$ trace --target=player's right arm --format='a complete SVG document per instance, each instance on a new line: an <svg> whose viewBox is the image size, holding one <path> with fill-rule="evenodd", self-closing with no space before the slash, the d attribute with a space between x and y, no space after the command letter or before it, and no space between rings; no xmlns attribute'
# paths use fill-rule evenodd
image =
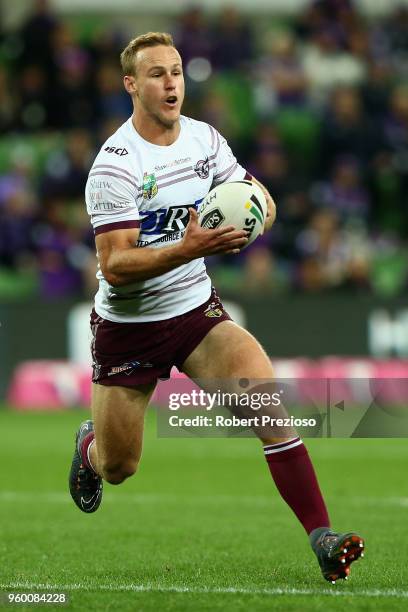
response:
<svg viewBox="0 0 408 612"><path fill-rule="evenodd" d="M191 207L189 221L182 241L172 246L155 248L151 247L135 247L140 230L137 228L112 230L104 233L99 233L96 237L96 246L101 270L107 282L113 286L121 286L133 282L147 280L165 273L179 266L198 258L221 253L236 253L247 243L247 232L243 230L235 230L232 225L217 229L204 229L198 223L198 216L196 210Z"/></svg>
<svg viewBox="0 0 408 612"><path fill-rule="evenodd" d="M104 146L96 159L88 178L85 192L87 207L95 233L95 238L100 267L105 280L113 286L120 286L135 282L151 279L198 258L219 253L229 253L238 251L245 245L247 233L241 230L236 232L232 226L214 229L203 229L198 223L198 215L194 208L190 208L190 218L182 241L170 246L144 247L136 246L141 224L138 203L141 198L142 190L137 178L137 174L126 156L114 157Z"/></svg>

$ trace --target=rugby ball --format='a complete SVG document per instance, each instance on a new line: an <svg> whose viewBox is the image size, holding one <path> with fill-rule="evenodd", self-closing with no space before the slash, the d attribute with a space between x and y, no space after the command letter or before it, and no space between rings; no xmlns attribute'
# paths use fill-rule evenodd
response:
<svg viewBox="0 0 408 612"><path fill-rule="evenodd" d="M265 196L261 188L251 181L246 180L223 183L213 188L203 201L199 209L199 222L202 227L208 229L213 229L232 224L237 230L246 229L249 233L247 246L253 242L263 230L267 212L267 205Z"/></svg>

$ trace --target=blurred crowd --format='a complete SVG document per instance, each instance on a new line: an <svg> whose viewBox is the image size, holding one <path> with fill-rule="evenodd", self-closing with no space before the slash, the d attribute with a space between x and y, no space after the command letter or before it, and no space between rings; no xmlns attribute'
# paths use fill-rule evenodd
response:
<svg viewBox="0 0 408 612"><path fill-rule="evenodd" d="M400 295L408 286L407 238L408 128L408 9L402 7L380 20L369 20L359 13L351 0L313 0L302 14L292 19L249 19L231 6L209 14L194 6L168 24L184 61L187 93L184 113L213 124L227 138L242 165L267 186L277 203L278 219L273 230L236 257L209 258L210 271L219 288L264 293L338 291L360 291L389 296ZM28 295L36 293L47 299L92 295L95 289L95 264L94 241L84 204L84 187L91 162L105 139L132 113L130 99L123 89L118 56L130 37L141 34L100 22L93 28L80 27L80 22L62 18L43 0L35 0L32 11L18 29L0 33L0 295Z"/></svg>

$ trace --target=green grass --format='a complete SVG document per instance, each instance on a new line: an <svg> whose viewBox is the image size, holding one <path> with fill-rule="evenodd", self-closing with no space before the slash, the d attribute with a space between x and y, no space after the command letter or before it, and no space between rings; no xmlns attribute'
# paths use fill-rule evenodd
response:
<svg viewBox="0 0 408 612"><path fill-rule="evenodd" d="M367 539L366 558L353 565L350 581L332 586L323 581L303 530L276 493L256 439L157 439L154 412L147 420L144 454L139 474L119 487L106 485L102 507L95 515L83 515L71 501L66 487L75 431L85 413L77 411L59 413L21 414L0 410L0 482L0 583L3 591L12 585L27 585L26 591L38 591L41 584L69 591L70 609L77 610L195 611L334 610L406 610L408 601L407 452L405 440L311 440L308 445L318 471L335 527L340 530L360 530Z"/></svg>

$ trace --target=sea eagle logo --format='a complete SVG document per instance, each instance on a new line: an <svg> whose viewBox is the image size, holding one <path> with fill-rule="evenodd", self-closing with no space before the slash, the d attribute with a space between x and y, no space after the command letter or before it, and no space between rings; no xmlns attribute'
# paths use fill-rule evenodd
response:
<svg viewBox="0 0 408 612"><path fill-rule="evenodd" d="M209 176L209 161L208 157L204 160L199 160L194 167L194 170L199 177L199 178L203 179L207 179Z"/></svg>

